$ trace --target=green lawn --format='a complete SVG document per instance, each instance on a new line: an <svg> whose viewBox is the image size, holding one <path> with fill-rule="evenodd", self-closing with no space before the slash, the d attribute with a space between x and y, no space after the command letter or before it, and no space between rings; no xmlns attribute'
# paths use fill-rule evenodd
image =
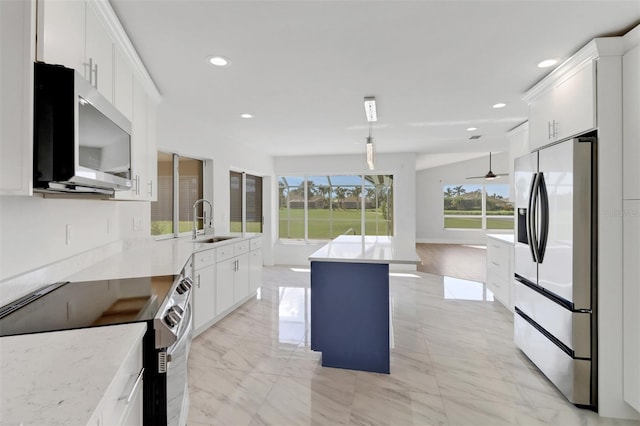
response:
<svg viewBox="0 0 640 426"><path fill-rule="evenodd" d="M361 210L344 210L308 209L308 239L332 239L352 229L357 235L361 234ZM279 238L304 239L304 209L280 209ZM387 235L388 222L383 217L381 211L371 210L365 210L365 234L370 235Z"/></svg>
<svg viewBox="0 0 640 426"><path fill-rule="evenodd" d="M476 218L467 218L445 217L444 220L444 225L445 229L481 229L482 221L480 217ZM513 218L487 218L487 229L513 229Z"/></svg>

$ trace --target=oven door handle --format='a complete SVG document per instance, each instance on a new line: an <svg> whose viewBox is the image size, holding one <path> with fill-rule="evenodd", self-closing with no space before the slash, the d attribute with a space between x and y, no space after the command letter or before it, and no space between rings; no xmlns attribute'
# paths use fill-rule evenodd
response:
<svg viewBox="0 0 640 426"><path fill-rule="evenodd" d="M145 370L146 369L142 368L139 373L133 385L131 390L128 395L129 396L122 396L117 399L120 400L126 400L126 404L130 403L134 396L141 382L142 382L143 374Z"/></svg>
<svg viewBox="0 0 640 426"><path fill-rule="evenodd" d="M183 345L186 340L191 337L191 333L192 323L193 319L191 309L191 304L189 303L185 312L189 314L182 317L184 318L187 317L189 321L181 327L181 334L178 339L171 347L167 349L167 363L170 363L174 352Z"/></svg>

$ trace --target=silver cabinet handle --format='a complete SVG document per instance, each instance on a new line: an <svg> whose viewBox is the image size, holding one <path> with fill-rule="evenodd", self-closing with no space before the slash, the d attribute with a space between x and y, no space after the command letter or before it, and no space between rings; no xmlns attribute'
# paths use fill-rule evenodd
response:
<svg viewBox="0 0 640 426"><path fill-rule="evenodd" d="M551 140L552 138L552 122L550 121L548 121L548 140Z"/></svg>
<svg viewBox="0 0 640 426"><path fill-rule="evenodd" d="M93 58L90 57L88 67L89 65L89 81L90 85L94 86L93 79L93 71L94 73L93 66Z"/></svg>
<svg viewBox="0 0 640 426"><path fill-rule="evenodd" d="M202 275L198 274L197 279L197 287L200 288L201 282L201 276Z"/></svg>
<svg viewBox="0 0 640 426"><path fill-rule="evenodd" d="M142 368L139 373L137 378L128 396L123 396L117 399L120 400L126 400L127 405L133 398L139 386L142 381L144 370L144 368Z"/></svg>
<svg viewBox="0 0 640 426"><path fill-rule="evenodd" d="M98 64L96 64L94 70L95 79L94 84L94 86L97 90L98 86Z"/></svg>
<svg viewBox="0 0 640 426"><path fill-rule="evenodd" d="M148 186L149 184L149 188L148 195L151 196L153 195L153 180L150 180Z"/></svg>

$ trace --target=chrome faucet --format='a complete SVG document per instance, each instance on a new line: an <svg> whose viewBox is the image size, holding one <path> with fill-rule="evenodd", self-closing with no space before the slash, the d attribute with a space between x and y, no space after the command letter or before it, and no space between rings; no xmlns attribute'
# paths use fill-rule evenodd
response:
<svg viewBox="0 0 640 426"><path fill-rule="evenodd" d="M203 231L206 236L207 228L213 229L212 223L213 215L212 205L211 202L205 199L199 199L194 202L193 207L193 220L192 239L196 239L197 235L197 220L202 218L203 222ZM197 217L197 206L202 203L202 204L207 203L209 207L209 222L207 222L207 215L203 205L203 212L201 217Z"/></svg>

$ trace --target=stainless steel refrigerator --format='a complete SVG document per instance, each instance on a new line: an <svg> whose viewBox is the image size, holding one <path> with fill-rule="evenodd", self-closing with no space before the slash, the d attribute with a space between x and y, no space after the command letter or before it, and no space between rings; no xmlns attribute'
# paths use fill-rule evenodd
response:
<svg viewBox="0 0 640 426"><path fill-rule="evenodd" d="M515 277L515 298L514 339L516 344L527 356L570 401L579 406L597 409L597 272L596 251L597 247L596 140L595 134L589 134L559 143L515 160L515 181L516 235L514 269Z"/></svg>

